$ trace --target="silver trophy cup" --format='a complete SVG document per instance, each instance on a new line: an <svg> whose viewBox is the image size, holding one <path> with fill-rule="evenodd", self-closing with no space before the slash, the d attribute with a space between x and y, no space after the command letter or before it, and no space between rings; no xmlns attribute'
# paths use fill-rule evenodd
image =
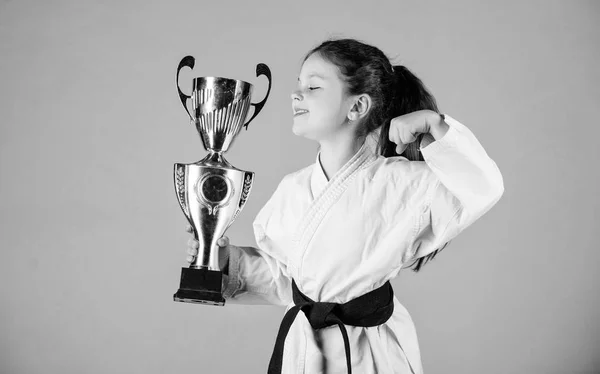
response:
<svg viewBox="0 0 600 374"><path fill-rule="evenodd" d="M193 69L195 60L192 56L186 56L181 61L177 69L177 87L181 101L201 137L203 145L208 153L205 158L195 163L187 164L175 163L174 168L174 183L178 202L193 229L194 238L199 241L198 255L188 268L182 268L179 290L173 295L175 301L222 305L226 304L222 292L222 272L219 266L217 241L234 221L245 205L253 183L254 173L237 169L226 160L223 155L229 148L242 127L246 127L259 113L267 100L271 87L271 71L265 64L258 64L256 70L257 77L264 74L268 80L268 88L265 98L258 104L251 103L252 84L239 80L217 77L199 77L193 79L192 92L191 96L184 94L179 87L179 73L184 66ZM254 106L254 112L251 118L245 122L250 106ZM192 113L188 111L187 102L191 99Z"/></svg>

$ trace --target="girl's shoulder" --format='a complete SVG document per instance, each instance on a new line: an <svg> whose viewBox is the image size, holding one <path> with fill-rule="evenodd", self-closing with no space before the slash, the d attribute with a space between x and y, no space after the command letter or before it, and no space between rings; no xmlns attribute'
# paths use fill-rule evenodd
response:
<svg viewBox="0 0 600 374"><path fill-rule="evenodd" d="M310 184L310 177L315 166L314 164L305 167L299 170L286 174L281 180L276 190L290 192L295 189L305 187Z"/></svg>
<svg viewBox="0 0 600 374"><path fill-rule="evenodd" d="M309 180L315 166L315 164L311 164L299 170L286 174L282 179L282 183L301 183L306 180Z"/></svg>
<svg viewBox="0 0 600 374"><path fill-rule="evenodd" d="M402 156L385 157L379 156L367 169L370 179L384 179L390 181L409 181L417 183L427 179L435 178L435 176L430 168L425 161L411 161Z"/></svg>
<svg viewBox="0 0 600 374"><path fill-rule="evenodd" d="M439 180L425 161L411 161L402 156L386 157L381 156L371 164L367 171L368 175L362 183L362 190L369 195L380 196L387 196L394 197L386 202L388 210L392 212L402 212L405 206L421 206L426 203L438 184Z"/></svg>

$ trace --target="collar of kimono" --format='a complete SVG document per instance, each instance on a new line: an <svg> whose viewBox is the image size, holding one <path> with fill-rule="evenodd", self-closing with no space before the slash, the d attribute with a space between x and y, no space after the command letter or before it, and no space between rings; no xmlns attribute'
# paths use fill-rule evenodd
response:
<svg viewBox="0 0 600 374"><path fill-rule="evenodd" d="M328 182L322 169L317 154L317 159L312 171L310 183L314 198L306 212L301 220L298 228L294 234L292 239L296 247L290 258L290 268L292 275L296 277L300 276L299 271L300 266L303 255L315 232L327 212L335 203L354 179L357 175L359 171L378 158L370 141L366 141L352 158L346 162Z"/></svg>
<svg viewBox="0 0 600 374"><path fill-rule="evenodd" d="M311 176L310 182L312 195L315 200L325 189L329 183L336 179L339 175L356 170L357 165L352 162L363 157L372 158L376 158L375 152L376 148L376 140L372 137L368 137L354 156L334 175L331 180L328 180L320 162L320 150L316 157L314 167Z"/></svg>

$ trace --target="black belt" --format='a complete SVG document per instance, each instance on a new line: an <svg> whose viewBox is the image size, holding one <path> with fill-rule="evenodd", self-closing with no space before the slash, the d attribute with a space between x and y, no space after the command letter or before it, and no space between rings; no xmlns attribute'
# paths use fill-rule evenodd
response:
<svg viewBox="0 0 600 374"><path fill-rule="evenodd" d="M281 323L268 370L268 374L279 374L282 370L283 353L285 340L291 326L300 310L304 312L313 329L319 329L337 324L343 336L345 348L348 374L352 374L351 363L351 356L348 336L345 325L365 327L371 327L380 325L386 322L392 314L394 309L393 290L389 281L379 288L343 304L324 302L315 302L300 292L294 280L292 280L293 299L295 304L285 315Z"/></svg>

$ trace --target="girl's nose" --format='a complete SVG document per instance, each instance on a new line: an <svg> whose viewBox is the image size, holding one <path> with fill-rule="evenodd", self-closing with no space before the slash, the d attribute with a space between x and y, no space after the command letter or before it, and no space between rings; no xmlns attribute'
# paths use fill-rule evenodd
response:
<svg viewBox="0 0 600 374"><path fill-rule="evenodd" d="M294 100L302 100L302 97L299 91L297 90L296 90L291 93L291 99Z"/></svg>

